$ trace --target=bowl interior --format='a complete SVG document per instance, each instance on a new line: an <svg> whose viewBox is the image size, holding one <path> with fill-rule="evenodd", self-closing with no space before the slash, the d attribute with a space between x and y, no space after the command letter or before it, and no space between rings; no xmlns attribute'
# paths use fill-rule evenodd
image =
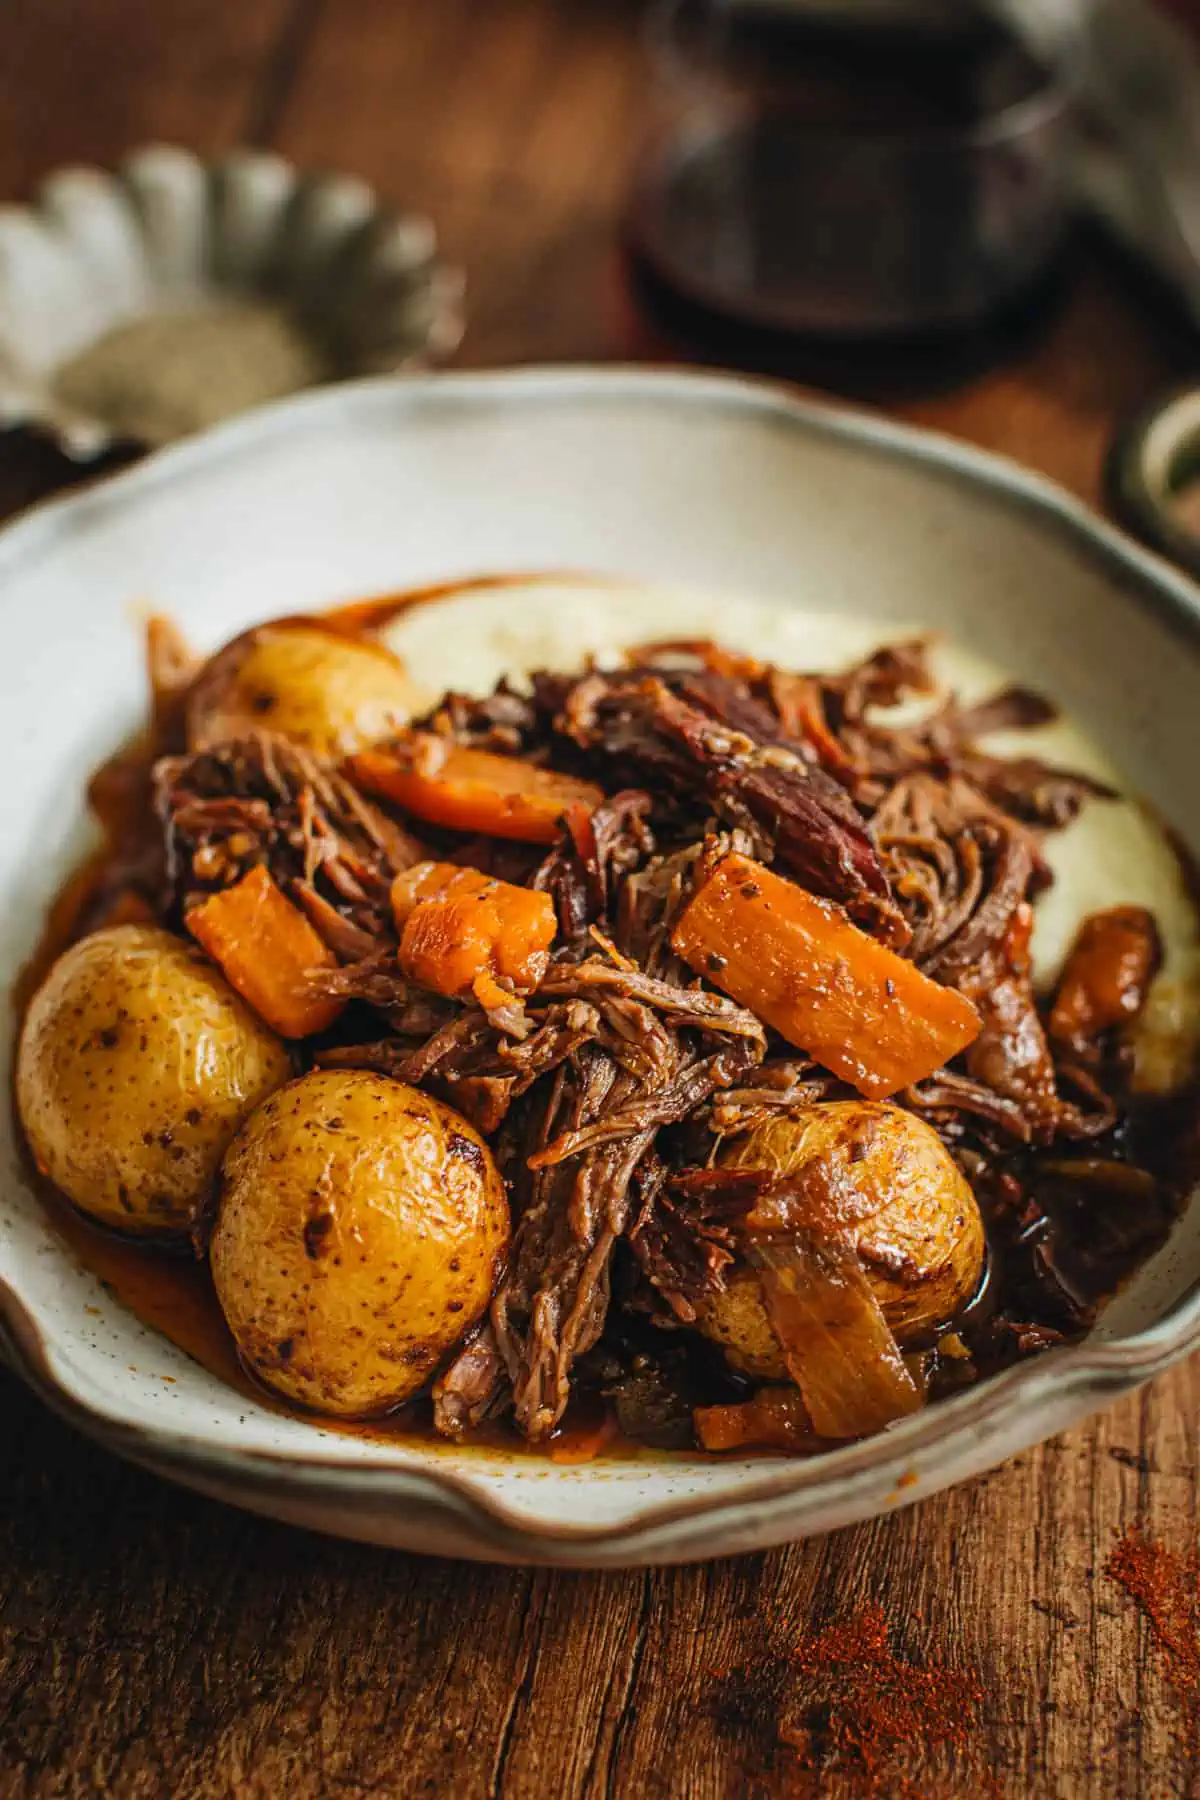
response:
<svg viewBox="0 0 1200 1800"><path fill-rule="evenodd" d="M200 644L212 645L255 619L450 576L517 568L605 570L870 616L880 625L918 620L957 636L1070 708L1194 851L1200 850L1197 597L1039 482L943 442L793 405L767 388L696 377L543 372L520 376L376 382L326 391L237 421L112 482L20 521L0 539L0 647L16 678L0 720L0 747L20 778L6 784L0 851L0 979L10 984L36 943L47 903L88 842L82 780L141 719L140 619L149 608L169 611ZM1197 1333L1200 1221L1196 1208L1104 1317L1094 1344L1029 1365L871 1443L802 1466L656 1458L576 1468L524 1456L384 1444L330 1432L247 1401L123 1311L73 1257L26 1188L7 1113L0 1131L0 1311L41 1378L136 1454L164 1445L215 1466L242 1455L306 1466L352 1483L379 1468L433 1471L450 1492L485 1501L527 1528L566 1534L627 1528L656 1509L732 1504L770 1484L810 1497L809 1525L839 1523L893 1501L900 1474L936 1487L1054 1429L1190 1345Z"/></svg>

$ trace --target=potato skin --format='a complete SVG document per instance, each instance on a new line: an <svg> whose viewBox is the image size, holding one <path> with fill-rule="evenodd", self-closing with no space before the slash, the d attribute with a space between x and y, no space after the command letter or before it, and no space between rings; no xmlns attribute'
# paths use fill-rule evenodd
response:
<svg viewBox="0 0 1200 1800"><path fill-rule="evenodd" d="M470 1125L449 1107L409 1086L367 1071L312 1072L272 1096L247 1123L226 1156L219 1209L209 1251L217 1295L244 1362L267 1387L316 1412L348 1418L374 1416L395 1408L423 1385L447 1352L486 1310L508 1245L509 1219L506 1192L487 1146Z"/></svg>
<svg viewBox="0 0 1200 1800"><path fill-rule="evenodd" d="M107 1226L131 1235L184 1238L197 1226L212 1198L222 1158L237 1129L261 1101L290 1078L293 1068L287 1051L197 948L154 926L123 925L96 932L68 949L55 964L28 1007L18 1049L16 1087L21 1122L38 1166L76 1206Z"/></svg>
<svg viewBox="0 0 1200 1800"><path fill-rule="evenodd" d="M193 685L187 704L187 735L190 749L199 750L261 730L277 731L318 754L337 759L384 738L411 714L412 691L400 660L380 642L339 632L316 620L286 619L256 627L235 639L208 662Z"/></svg>
<svg viewBox="0 0 1200 1800"><path fill-rule="evenodd" d="M927 1339L961 1310L976 1290L982 1273L985 1245L982 1220L974 1194L932 1127L897 1106L863 1101L819 1103L798 1117L772 1120L735 1142L721 1159L725 1167L766 1168L781 1174L803 1173L826 1193L848 1221L864 1269L889 1325L902 1347ZM700 1307L699 1329L723 1345L735 1366L764 1379L788 1379L787 1368L763 1303L759 1282L751 1270L733 1270L725 1291Z"/></svg>

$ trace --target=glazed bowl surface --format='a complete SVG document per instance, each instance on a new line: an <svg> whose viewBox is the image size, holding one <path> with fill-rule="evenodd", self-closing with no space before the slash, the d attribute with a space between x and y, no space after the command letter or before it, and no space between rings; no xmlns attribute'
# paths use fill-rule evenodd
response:
<svg viewBox="0 0 1200 1800"><path fill-rule="evenodd" d="M84 779L142 717L139 616L165 609L204 647L261 618L454 577L505 570L590 570L853 613L889 630L919 621L996 660L1073 712L1194 853L1200 850L1200 589L1133 546L1051 483L946 439L800 402L766 384L680 373L547 369L495 374L384 379L334 387L250 414L90 489L32 512L0 533L0 654L8 674L0 737L6 768L0 853L0 976L10 987L38 941L49 900L89 845ZM1136 1386L1200 1345L1200 1210L1196 1204L1084 1343L1029 1361L876 1437L811 1461L649 1456L566 1465L538 1456L346 1435L247 1399L125 1310L74 1255L28 1185L7 1111L0 1135L0 1341L13 1365L62 1413L113 1450L209 1494L289 1521L401 1548L493 1560L604 1567L688 1560L764 1547L875 1515L983 1471Z"/></svg>

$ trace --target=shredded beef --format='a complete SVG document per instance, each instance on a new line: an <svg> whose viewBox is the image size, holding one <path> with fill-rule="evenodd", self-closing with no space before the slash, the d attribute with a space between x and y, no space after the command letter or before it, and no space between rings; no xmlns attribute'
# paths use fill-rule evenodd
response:
<svg viewBox="0 0 1200 1800"><path fill-rule="evenodd" d="M458 1352L449 1368L438 1378L433 1389L435 1421L442 1435L454 1437L479 1424L496 1408L503 1372L503 1364L491 1323L486 1321Z"/></svg>
<svg viewBox="0 0 1200 1800"><path fill-rule="evenodd" d="M670 945L670 934L693 893L697 878L708 858L706 844L694 844L668 855L654 857L642 868L629 873L620 887L614 928L621 951L651 975L681 981L689 978Z"/></svg>
<svg viewBox="0 0 1200 1800"><path fill-rule="evenodd" d="M609 925L623 880L653 856L656 843L648 821L653 804L650 794L636 788L617 793L590 816L578 811L568 814L563 840L538 867L529 884L553 897L561 935L567 944L577 949L585 943L590 925Z"/></svg>
<svg viewBox="0 0 1200 1800"><path fill-rule="evenodd" d="M690 1027L746 1039L762 1047L766 1043L764 1026L754 1014L722 995L694 986L686 989L643 973L620 968L596 959L577 966L552 964L538 989L540 996L553 997L566 994L609 997L638 1002L660 1014L666 1023L678 1029Z"/></svg>
<svg viewBox="0 0 1200 1800"><path fill-rule="evenodd" d="M809 1106L827 1100L852 1097L853 1090L813 1062L782 1058L763 1063L747 1079L748 1085L731 1087L728 1091L714 1096L706 1123L717 1139L744 1135L775 1117L801 1113Z"/></svg>
<svg viewBox="0 0 1200 1800"><path fill-rule="evenodd" d="M1002 1142L1005 1136L1025 1145L1033 1139L1033 1128L1022 1107L1018 1102L959 1072L946 1069L928 1080L907 1090L903 1098L906 1105L933 1124L952 1141L966 1132L976 1132L980 1121L993 1128L995 1135L992 1141Z"/></svg>
<svg viewBox="0 0 1200 1800"><path fill-rule="evenodd" d="M489 1318L500 1357L494 1379L509 1383L516 1420L524 1434L534 1440L547 1436L561 1419L569 1393L569 1373L574 1358L598 1340L607 1309L609 1260L615 1239L624 1228L629 1202L629 1184L638 1161L651 1144L651 1132L547 1170L529 1170L529 1159L559 1129L578 1129L597 1117L611 1096L619 1102L634 1088L634 1078L621 1072L605 1053L591 1046L578 1053L570 1070L563 1065L526 1142L527 1200L517 1226L510 1265L494 1297Z"/></svg>
<svg viewBox="0 0 1200 1800"><path fill-rule="evenodd" d="M1121 1029L1047 1031L1030 960L1031 903L1050 880L1042 839L1107 790L1088 778L988 750L989 735L1045 725L1053 709L1017 687L970 707L948 698L915 720L890 709L934 690L924 641L890 645L841 674L792 673L700 640L643 647L616 670L535 674L527 694L504 684L483 700L448 694L422 725L441 740L529 759L600 784L609 797L593 814L572 806L552 847L429 831L427 846L337 770L269 733L157 765L172 920L194 900L262 864L303 910L341 965L311 975L314 991L349 1002L340 1026L310 1050L319 1066L373 1068L442 1096L488 1136L509 1190L515 1227L510 1257L485 1318L433 1387L435 1424L449 1436L508 1411L525 1437L541 1441L557 1429L577 1380L670 1442L683 1418L671 1354L647 1355L645 1340L696 1344L697 1306L723 1286L763 1177L719 1167L721 1142L854 1091L686 968L671 948L671 932L696 889L730 850L755 857L842 907L857 924L972 1001L983 1029L961 1057L894 1099L938 1130L981 1200L993 1259L986 1300L963 1320L958 1380L1080 1334L1101 1295L1159 1236L1174 1200L1166 1182L1140 1165L1126 1139L1128 1062ZM551 895L559 928L552 961L534 992L483 1006L422 991L401 973L388 895L395 875L430 853ZM1130 1017L1144 1001L1148 977L1123 983ZM699 1399L725 1391L708 1371Z"/></svg>
<svg viewBox="0 0 1200 1800"><path fill-rule="evenodd" d="M709 815L750 833L759 852L817 892L843 902L853 914L892 938L903 935L903 922L889 898L886 878L862 815L837 782L788 743L776 720L747 693L737 697L727 683L718 717L711 692L698 689L695 677L662 670L635 669L610 673L594 671L568 686L558 677L535 678L534 695L552 730L586 754L589 766L649 790L667 805L667 820L690 820L701 828Z"/></svg>
<svg viewBox="0 0 1200 1800"><path fill-rule="evenodd" d="M463 744L502 753L525 754L532 746L530 741L537 731L537 712L529 698L519 693L503 679L491 696L479 698L449 692L442 700L429 721L433 728Z"/></svg>
<svg viewBox="0 0 1200 1800"><path fill-rule="evenodd" d="M599 959L553 964L530 1005L536 1017L540 1001L548 999L561 1010L552 1030L543 1025L546 1062L564 1052L549 1103L537 1116L524 1150L522 1182L529 1182L509 1267L492 1304L491 1326L498 1354L494 1377L510 1384L516 1418L524 1434L536 1439L555 1429L567 1402L572 1362L598 1339L607 1315L611 1256L634 1216L632 1185L661 1128L685 1118L714 1093L742 1076L763 1054L766 1036L757 1018L723 997L675 985ZM459 1429L454 1365L435 1414L442 1429ZM589 1039L569 1045L561 1031L570 1022Z"/></svg>
<svg viewBox="0 0 1200 1800"><path fill-rule="evenodd" d="M547 1167L595 1147L683 1121L718 1090L729 1087L745 1070L748 1058L737 1050L719 1052L681 1071L673 1080L651 1092L630 1097L624 1104L611 1107L595 1122L557 1137L530 1161L533 1168Z"/></svg>
<svg viewBox="0 0 1200 1800"><path fill-rule="evenodd" d="M396 821L371 803L334 767L284 737L262 732L236 742L189 755L162 759L155 768L156 807L164 828L172 911L179 917L194 899L232 884L256 866L265 866L282 888L296 898L335 955L356 960L395 938L388 898L393 877L423 858L425 851Z"/></svg>
<svg viewBox="0 0 1200 1800"><path fill-rule="evenodd" d="M698 1302L724 1290L726 1272L738 1256L738 1227L773 1179L768 1172L704 1168L664 1174L664 1190L636 1224L630 1238L646 1277L662 1295L682 1323L689 1324L695 1321Z"/></svg>
<svg viewBox="0 0 1200 1800"><path fill-rule="evenodd" d="M950 699L915 722L895 725L887 709L933 689L924 642L889 646L839 676L792 674L703 642L645 647L620 670L534 676L528 697L502 687L485 703L448 698L430 723L460 741L534 757L617 790L594 817L568 816L561 840L527 879L554 898L562 945L538 990L523 1005L532 1027L523 1043L509 1042L475 1010L390 1066L430 1083L480 1120L525 1134L511 1177L520 1220L511 1264L487 1325L438 1385L438 1423L450 1432L510 1401L526 1434L544 1436L562 1415L574 1362L603 1330L615 1247L625 1238L647 1285L683 1323L734 1255L727 1203L679 1188L670 1162L711 1157L711 1146L824 1100L853 1097L841 1081L769 1037L754 1016L697 983L671 950L670 932L699 882L730 847L769 862L811 890L840 901L859 924L910 956L933 979L960 989L980 1011L983 1031L961 1060L897 1098L937 1128L958 1157L995 1177L1042 1146L1104 1137L1117 1118L1116 1061L1052 1046L1035 996L1028 949L1029 903L1050 879L1039 838L1069 822L1102 785L1029 758L996 758L978 740L1047 723L1053 709L1017 687L967 708ZM990 1329L992 1355L1025 1354L1085 1324L1050 1281L1043 1249L1031 1264L1029 1317L999 1314ZM1005 1240L1012 1196L991 1206L996 1238Z"/></svg>

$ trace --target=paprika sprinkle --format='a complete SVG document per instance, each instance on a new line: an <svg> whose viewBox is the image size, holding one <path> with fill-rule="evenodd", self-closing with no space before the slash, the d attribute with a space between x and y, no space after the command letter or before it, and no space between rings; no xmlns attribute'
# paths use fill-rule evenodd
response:
<svg viewBox="0 0 1200 1800"><path fill-rule="evenodd" d="M1180 1556L1148 1536L1140 1529L1132 1526L1118 1542L1105 1564L1105 1573L1134 1600L1149 1623L1164 1656L1170 1678L1192 1717L1200 1717L1200 1560L1195 1552Z"/></svg>
<svg viewBox="0 0 1200 1800"><path fill-rule="evenodd" d="M940 1773L955 1777L953 1791L962 1794L966 1765L972 1761L972 1728L984 1696L979 1679L971 1670L907 1661L894 1653L882 1607L874 1601L850 1617L802 1637L792 1650L791 1667L803 1684L801 1696L785 1707L778 1738L789 1753L790 1786L786 1791L798 1800L827 1792L826 1782L836 1778L842 1791L870 1800L921 1800L950 1789L926 1786ZM994 1793L989 1773L974 1769L968 1787L975 1794Z"/></svg>

